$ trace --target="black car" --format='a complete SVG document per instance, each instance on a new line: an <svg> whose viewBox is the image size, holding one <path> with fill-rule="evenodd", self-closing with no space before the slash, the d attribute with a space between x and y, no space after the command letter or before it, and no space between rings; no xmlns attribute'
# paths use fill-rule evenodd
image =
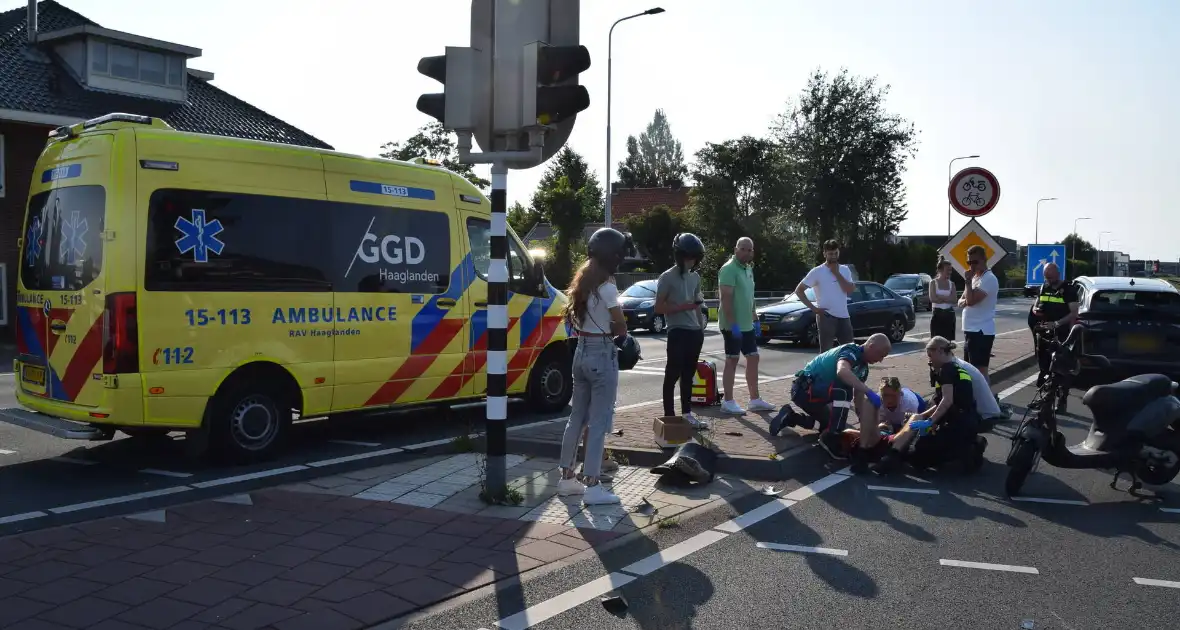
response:
<svg viewBox="0 0 1180 630"><path fill-rule="evenodd" d="M654 310L656 296L657 280L645 280L633 284L620 294L619 303L623 310L629 330L640 329L647 329L655 333L662 333L666 328L666 321L663 315L656 314ZM708 316L708 307L702 304L701 309L707 320Z"/></svg>
<svg viewBox="0 0 1180 630"><path fill-rule="evenodd" d="M1110 382L1138 374L1161 373L1180 380L1180 291L1165 280L1150 278L1104 277L1083 277L1073 281L1079 293L1079 321L1085 330L1083 351L1087 354L1100 354L1110 360L1110 370L1083 364L1085 383Z"/></svg>
<svg viewBox="0 0 1180 630"><path fill-rule="evenodd" d="M894 343L903 341L906 333L917 325L913 301L875 282L856 282L856 289L848 298L849 315L856 335L861 336L877 332L885 332ZM773 339L790 340L800 344L818 345L818 331L815 317L793 293L786 295L782 302L757 309L763 343ZM813 289L807 289L808 299L815 301Z"/></svg>
<svg viewBox="0 0 1180 630"><path fill-rule="evenodd" d="M899 295L911 299L916 310L932 311L932 303L929 297L929 286L932 279L928 274L922 273L915 274L893 274L886 281L884 286Z"/></svg>

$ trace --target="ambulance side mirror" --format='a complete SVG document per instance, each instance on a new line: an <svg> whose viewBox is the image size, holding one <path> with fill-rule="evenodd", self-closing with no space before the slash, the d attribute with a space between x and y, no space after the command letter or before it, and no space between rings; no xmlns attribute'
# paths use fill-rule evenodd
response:
<svg viewBox="0 0 1180 630"><path fill-rule="evenodd" d="M532 276L531 280L534 282L537 288L538 292L544 292L546 288L545 285L545 274L543 266L540 260L534 260L531 274Z"/></svg>

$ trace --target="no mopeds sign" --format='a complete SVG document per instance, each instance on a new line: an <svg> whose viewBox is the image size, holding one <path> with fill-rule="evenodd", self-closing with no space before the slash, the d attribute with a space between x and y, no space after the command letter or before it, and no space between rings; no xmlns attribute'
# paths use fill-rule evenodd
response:
<svg viewBox="0 0 1180 630"><path fill-rule="evenodd" d="M988 214L998 203L1000 196L1000 188L997 178L987 169L976 167L972 167L961 170L951 178L948 190L949 202L959 214L973 218L977 218Z"/></svg>

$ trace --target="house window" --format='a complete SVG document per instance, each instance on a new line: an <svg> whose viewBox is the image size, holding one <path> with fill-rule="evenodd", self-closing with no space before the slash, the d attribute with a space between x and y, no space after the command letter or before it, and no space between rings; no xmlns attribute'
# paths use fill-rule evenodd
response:
<svg viewBox="0 0 1180 630"><path fill-rule="evenodd" d="M91 44L91 73L110 76L117 78L173 87L184 87L185 60L180 57L126 47L93 40Z"/></svg>

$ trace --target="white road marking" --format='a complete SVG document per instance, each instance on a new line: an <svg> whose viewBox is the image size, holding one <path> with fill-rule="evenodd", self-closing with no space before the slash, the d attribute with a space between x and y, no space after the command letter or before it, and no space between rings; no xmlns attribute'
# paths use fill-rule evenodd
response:
<svg viewBox="0 0 1180 630"><path fill-rule="evenodd" d="M144 499L170 495L193 490L191 486L178 486L162 489L113 497L92 501L53 508L49 508L49 512L57 514L69 513L99 507L129 502Z"/></svg>
<svg viewBox="0 0 1180 630"><path fill-rule="evenodd" d="M1180 588L1180 581L1172 581L1135 577L1132 579L1136 584L1148 586L1155 586L1171 588Z"/></svg>
<svg viewBox="0 0 1180 630"><path fill-rule="evenodd" d="M157 510L128 515L124 516L124 518L149 522L166 523L166 511L162 509L161 510Z"/></svg>
<svg viewBox="0 0 1180 630"><path fill-rule="evenodd" d="M1080 500L1073 500L1033 497L1012 497L1011 500L1021 502L1037 503L1052 504L1088 506L1088 502Z"/></svg>
<svg viewBox="0 0 1180 630"><path fill-rule="evenodd" d="M621 572L639 576L645 576L671 563L679 560L727 537L729 535L720 531L708 530L636 562L621 569Z"/></svg>
<svg viewBox="0 0 1180 630"><path fill-rule="evenodd" d="M244 494L230 495L213 499L214 502L230 504L245 505L249 506L253 505L252 497L247 493L242 493Z"/></svg>
<svg viewBox="0 0 1180 630"><path fill-rule="evenodd" d="M503 630L524 630L613 590L632 582L637 578L619 573L611 573L510 616L493 624Z"/></svg>
<svg viewBox="0 0 1180 630"><path fill-rule="evenodd" d="M207 488L274 476L308 469L309 466L299 465L261 471L230 477L201 482L191 484L195 488Z"/></svg>
<svg viewBox="0 0 1180 630"><path fill-rule="evenodd" d="M193 473L178 472L151 468L148 468L137 471L141 473L177 478L184 478L191 477Z"/></svg>
<svg viewBox="0 0 1180 630"><path fill-rule="evenodd" d="M1180 509L1176 508L1160 508L1160 510L1166 513L1180 513Z"/></svg>
<svg viewBox="0 0 1180 630"><path fill-rule="evenodd" d="M16 451L5 449L0 449L0 455L11 455L16 454Z"/></svg>
<svg viewBox="0 0 1180 630"><path fill-rule="evenodd" d="M41 511L33 511L35 512L30 512L0 517L0 524L5 524L19 522L32 519L44 517L49 515L48 513Z"/></svg>
<svg viewBox="0 0 1180 630"><path fill-rule="evenodd" d="M934 489L897 487L870 485L866 485L866 489L877 491L894 492L938 495L941 491Z"/></svg>
<svg viewBox="0 0 1180 630"><path fill-rule="evenodd" d="M327 459L307 462L306 466L315 468L356 461L404 452L404 448L394 448L386 449Z"/></svg>
<svg viewBox="0 0 1180 630"><path fill-rule="evenodd" d="M1037 379L1037 373L1030 376L999 392L998 397L1003 400L1015 394L1021 390L1035 383Z"/></svg>
<svg viewBox="0 0 1180 630"><path fill-rule="evenodd" d="M967 568L1012 572L1030 574L1039 574L1039 570L1034 567L1015 565L994 564L946 559L940 559L940 565Z"/></svg>
<svg viewBox="0 0 1180 630"><path fill-rule="evenodd" d="M616 412L624 411L653 405L662 404L662 399L657 399L648 401L640 402L617 407L615 409ZM760 378L758 383L763 384L793 379L794 374L787 376Z"/></svg>
<svg viewBox="0 0 1180 630"><path fill-rule="evenodd" d="M98 462L90 460L81 459L64 456L55 457L49 459L53 461L78 465L88 466L97 464Z"/></svg>
<svg viewBox="0 0 1180 630"><path fill-rule="evenodd" d="M849 478L843 470L829 475L793 492L785 499L777 499L767 504L775 507L761 506L716 527L641 560L620 570L592 581L500 620L494 625L505 630L524 630L584 603L605 593L635 580L630 573L640 576L646 575L728 537L727 531L738 531L785 509L799 500L810 497Z"/></svg>
<svg viewBox="0 0 1180 630"><path fill-rule="evenodd" d="M758 542L755 547L759 548L777 551L804 553L811 553L846 557L849 554L847 550L829 548L802 546L786 544Z"/></svg>
<svg viewBox="0 0 1180 630"><path fill-rule="evenodd" d="M364 447L368 447L372 448L380 446L382 445L376 442L356 441L348 440L329 440L329 443L352 446Z"/></svg>

